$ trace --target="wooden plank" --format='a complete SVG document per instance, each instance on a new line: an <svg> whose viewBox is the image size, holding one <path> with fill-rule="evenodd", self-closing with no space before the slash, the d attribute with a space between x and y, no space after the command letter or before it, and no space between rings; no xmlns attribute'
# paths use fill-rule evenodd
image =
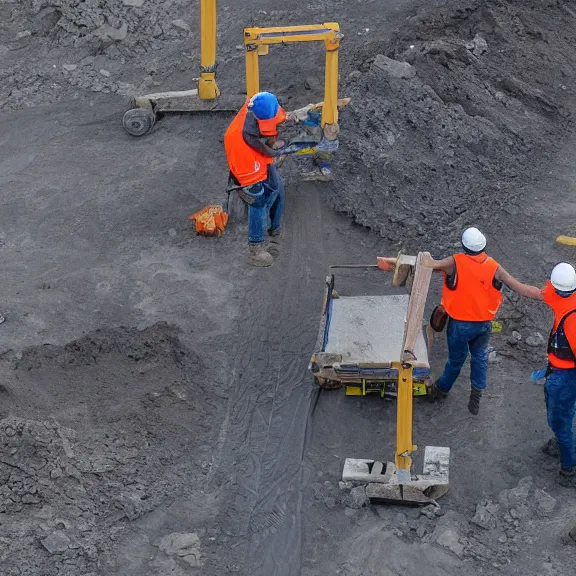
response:
<svg viewBox="0 0 576 576"><path fill-rule="evenodd" d="M409 279L411 271L416 265L416 257L400 253L397 258L394 274L393 281L393 287L400 287L406 285L408 279Z"/></svg>
<svg viewBox="0 0 576 576"><path fill-rule="evenodd" d="M422 258L424 253L419 253L416 259L416 263L414 276L408 309L404 341L402 359L404 361L415 360L415 351L418 335L422 333L423 317L432 273L432 269L422 265Z"/></svg>

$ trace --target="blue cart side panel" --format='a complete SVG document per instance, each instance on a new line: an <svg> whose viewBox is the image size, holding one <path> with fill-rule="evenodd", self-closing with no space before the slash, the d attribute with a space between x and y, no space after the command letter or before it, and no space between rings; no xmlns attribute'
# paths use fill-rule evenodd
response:
<svg viewBox="0 0 576 576"><path fill-rule="evenodd" d="M322 349L323 353L326 349L328 341L329 334L332 309L333 299L331 295L329 295L329 299L328 304L326 308L326 319L323 340Z"/></svg>

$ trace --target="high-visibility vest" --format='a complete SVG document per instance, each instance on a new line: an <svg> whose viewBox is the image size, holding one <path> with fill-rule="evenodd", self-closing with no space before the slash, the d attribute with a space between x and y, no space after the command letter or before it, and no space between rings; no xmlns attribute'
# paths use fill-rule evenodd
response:
<svg viewBox="0 0 576 576"><path fill-rule="evenodd" d="M545 290L545 302L552 308L554 315L554 321L548 342L548 358L551 365L556 368L565 369L576 368L576 358L570 344L569 337L572 342L576 341L576 329L572 329L574 322L570 322L566 327L566 319L576 311L576 293L564 298L556 293L549 280Z"/></svg>
<svg viewBox="0 0 576 576"><path fill-rule="evenodd" d="M499 265L496 261L489 257L484 252L478 255L454 254L455 270L455 285L451 287L445 274L442 296L442 303L449 316L453 319L463 321L489 321L494 318L502 301L502 295L499 289L494 286L494 278Z"/></svg>
<svg viewBox="0 0 576 576"><path fill-rule="evenodd" d="M243 138L243 130L248 110L248 99L226 131L224 138L224 145L230 170L242 187L246 187L263 181L267 178L269 165L273 163L273 157L266 156L250 147ZM286 112L280 107L274 119L258 120L258 124L263 137L272 137L278 135L278 124L286 121Z"/></svg>
<svg viewBox="0 0 576 576"><path fill-rule="evenodd" d="M278 111L273 119L263 120L258 119L258 123L260 131L263 136L269 137L273 137L278 136L278 125L286 121L287 118L286 113L282 107L279 107Z"/></svg>
<svg viewBox="0 0 576 576"><path fill-rule="evenodd" d="M248 109L248 105L249 101L247 100L234 119L227 130L224 137L224 145L230 170L241 186L249 186L265 180L267 177L268 166L273 162L273 158L265 156L247 145L243 137L243 129Z"/></svg>

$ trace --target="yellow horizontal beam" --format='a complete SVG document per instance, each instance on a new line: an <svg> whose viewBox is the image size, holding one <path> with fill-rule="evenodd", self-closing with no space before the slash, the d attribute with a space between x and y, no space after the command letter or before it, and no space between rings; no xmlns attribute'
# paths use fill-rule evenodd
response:
<svg viewBox="0 0 576 576"><path fill-rule="evenodd" d="M324 41L337 46L341 37L339 23L326 23L321 25L313 25L261 28L246 28L244 31L244 41L245 45L265 45L298 42L305 42Z"/></svg>
<svg viewBox="0 0 576 576"><path fill-rule="evenodd" d="M576 237L571 237L563 235L557 237L556 241L561 244L569 246L576 246Z"/></svg>

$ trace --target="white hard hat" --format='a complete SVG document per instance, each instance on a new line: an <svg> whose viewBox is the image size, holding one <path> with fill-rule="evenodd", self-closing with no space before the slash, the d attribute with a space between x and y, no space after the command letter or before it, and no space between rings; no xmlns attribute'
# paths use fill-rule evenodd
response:
<svg viewBox="0 0 576 576"><path fill-rule="evenodd" d="M486 238L478 229L474 227L470 227L463 232L462 237L462 242L463 246L472 252L479 252L483 251L486 245Z"/></svg>
<svg viewBox="0 0 576 576"><path fill-rule="evenodd" d="M569 292L576 289L576 271L569 263L561 263L556 265L552 271L550 279L553 286L560 291Z"/></svg>

